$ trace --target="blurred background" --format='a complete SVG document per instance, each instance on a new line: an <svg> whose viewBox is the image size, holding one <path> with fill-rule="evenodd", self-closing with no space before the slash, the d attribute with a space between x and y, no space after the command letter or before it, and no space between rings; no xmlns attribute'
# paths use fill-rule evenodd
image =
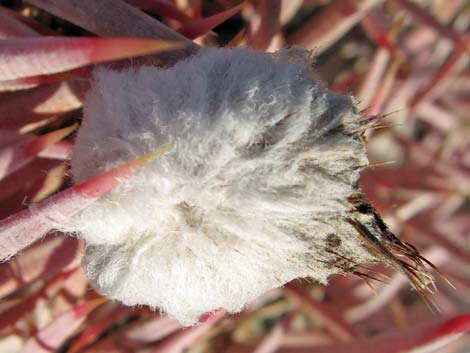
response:
<svg viewBox="0 0 470 353"><path fill-rule="evenodd" d="M286 353L321 352L416 352L469 352L470 296L470 80L469 54L470 32L470 2L463 0L270 0L105 0L33 1L0 0L0 41L43 36L147 36L159 39L152 31L156 19L202 46L245 46L271 52L294 44L312 50L315 58L312 66L314 75L332 90L356 96L360 110L381 119L380 127L366 131L371 166L362 173L361 188L398 237L416 246L425 257L439 268L455 289L436 273L436 291L429 296L441 312L430 310L404 277L379 265L370 266L389 275L383 282L346 276L333 277L327 287L301 280L267 293L238 315L208 315L199 326L182 330L175 321L143 308L130 308L102 299L89 285L80 267L81 243L76 239L52 233L29 247L11 261L0 265L0 352L103 352L122 353L171 352ZM61 74L38 73L26 79L0 81L0 155L18 141L47 135L81 120L81 106L86 88L87 71L59 69ZM22 210L31 202L39 201L70 185L65 161L73 146L73 136L50 144L13 170L0 176L0 219Z"/></svg>

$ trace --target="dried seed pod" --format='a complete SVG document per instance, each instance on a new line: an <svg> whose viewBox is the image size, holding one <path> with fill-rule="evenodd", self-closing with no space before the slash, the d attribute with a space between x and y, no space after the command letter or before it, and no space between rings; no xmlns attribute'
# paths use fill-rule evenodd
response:
<svg viewBox="0 0 470 353"><path fill-rule="evenodd" d="M359 170L368 163L361 133L372 121L356 111L354 98L331 93L310 75L310 53L295 49L268 54L246 49L203 49L200 53L165 70L152 67L133 68L120 71L98 69L86 100L84 121L78 135L72 166L74 178L78 182L165 144L172 146L171 150L60 228L79 234L87 243L83 265L91 281L101 293L130 305L147 305L162 310L187 325L194 324L200 314L220 308L235 312L264 292L299 277L308 277L325 284L332 274L349 272L368 278L357 269L360 263L381 261L408 273L418 290L422 290L429 275L415 249L395 238L358 189Z"/></svg>

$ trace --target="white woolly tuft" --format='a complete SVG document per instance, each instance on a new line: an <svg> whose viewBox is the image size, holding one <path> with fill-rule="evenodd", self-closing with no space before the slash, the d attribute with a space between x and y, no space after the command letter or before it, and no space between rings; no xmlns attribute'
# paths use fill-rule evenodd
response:
<svg viewBox="0 0 470 353"><path fill-rule="evenodd" d="M357 190L358 166L367 164L364 148L358 134L351 132L360 126L353 99L330 92L309 75L310 61L308 53L291 50L285 50L272 55L245 49L203 49L199 54L168 69L145 67L115 71L101 68L95 71L93 86L86 99L84 120L78 136L72 163L73 178L79 182L166 144L171 145L171 150L74 218L72 222L62 225L63 230L78 233L87 243L83 264L90 279L101 293L130 305L144 304L162 310L186 325L194 324L202 313L222 308L235 313L264 292L299 277L309 277L324 283L331 274L340 272L341 268L327 263L333 257L324 250L334 247L337 252L361 262L373 260L372 256L364 249L353 229L344 219L351 207L345 199Z"/></svg>

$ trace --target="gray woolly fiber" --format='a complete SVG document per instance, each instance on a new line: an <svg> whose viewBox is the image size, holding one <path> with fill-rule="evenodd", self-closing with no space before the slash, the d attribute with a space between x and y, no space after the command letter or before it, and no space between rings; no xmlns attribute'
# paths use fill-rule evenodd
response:
<svg viewBox="0 0 470 353"><path fill-rule="evenodd" d="M172 149L60 228L80 235L87 243L83 264L88 276L99 292L129 305L147 305L165 312L187 326L196 323L199 315L220 308L236 313L260 295L295 278L309 277L325 284L329 276L343 270L328 263L333 257L325 250L334 246L336 252L360 262L374 260L361 244L351 225L343 220L351 208L345 198L357 191L358 167L367 164L364 146L355 131L360 125L353 98L332 93L310 75L309 53L291 49L269 54L246 49L203 49L200 53L167 69L144 67L115 71L103 68L96 70L91 90L86 99L85 114L72 161L72 172L77 183L168 143Z"/></svg>

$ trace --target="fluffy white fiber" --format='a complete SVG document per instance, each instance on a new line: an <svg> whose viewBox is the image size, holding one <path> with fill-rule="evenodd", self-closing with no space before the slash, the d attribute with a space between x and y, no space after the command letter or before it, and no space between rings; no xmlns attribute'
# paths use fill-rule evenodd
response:
<svg viewBox="0 0 470 353"><path fill-rule="evenodd" d="M221 308L236 313L262 293L298 277L309 277L324 283L330 275L342 271L342 267L326 263L336 258L327 249L332 249L358 262L370 261L374 258L363 248L352 226L345 221L351 207L346 198L357 190L358 166L368 164L358 132L359 124L353 98L332 93L311 77L308 53L291 50L282 51L272 55L245 49L203 49L199 54L168 69L145 67L116 71L101 68L95 72L94 81L86 100L83 124L79 132L72 162L73 177L79 182L166 144L171 145L171 150L77 216L62 229L79 234L87 244L83 265L91 281L101 293L129 305L147 305L161 310L187 325L194 324L202 313Z"/></svg>

